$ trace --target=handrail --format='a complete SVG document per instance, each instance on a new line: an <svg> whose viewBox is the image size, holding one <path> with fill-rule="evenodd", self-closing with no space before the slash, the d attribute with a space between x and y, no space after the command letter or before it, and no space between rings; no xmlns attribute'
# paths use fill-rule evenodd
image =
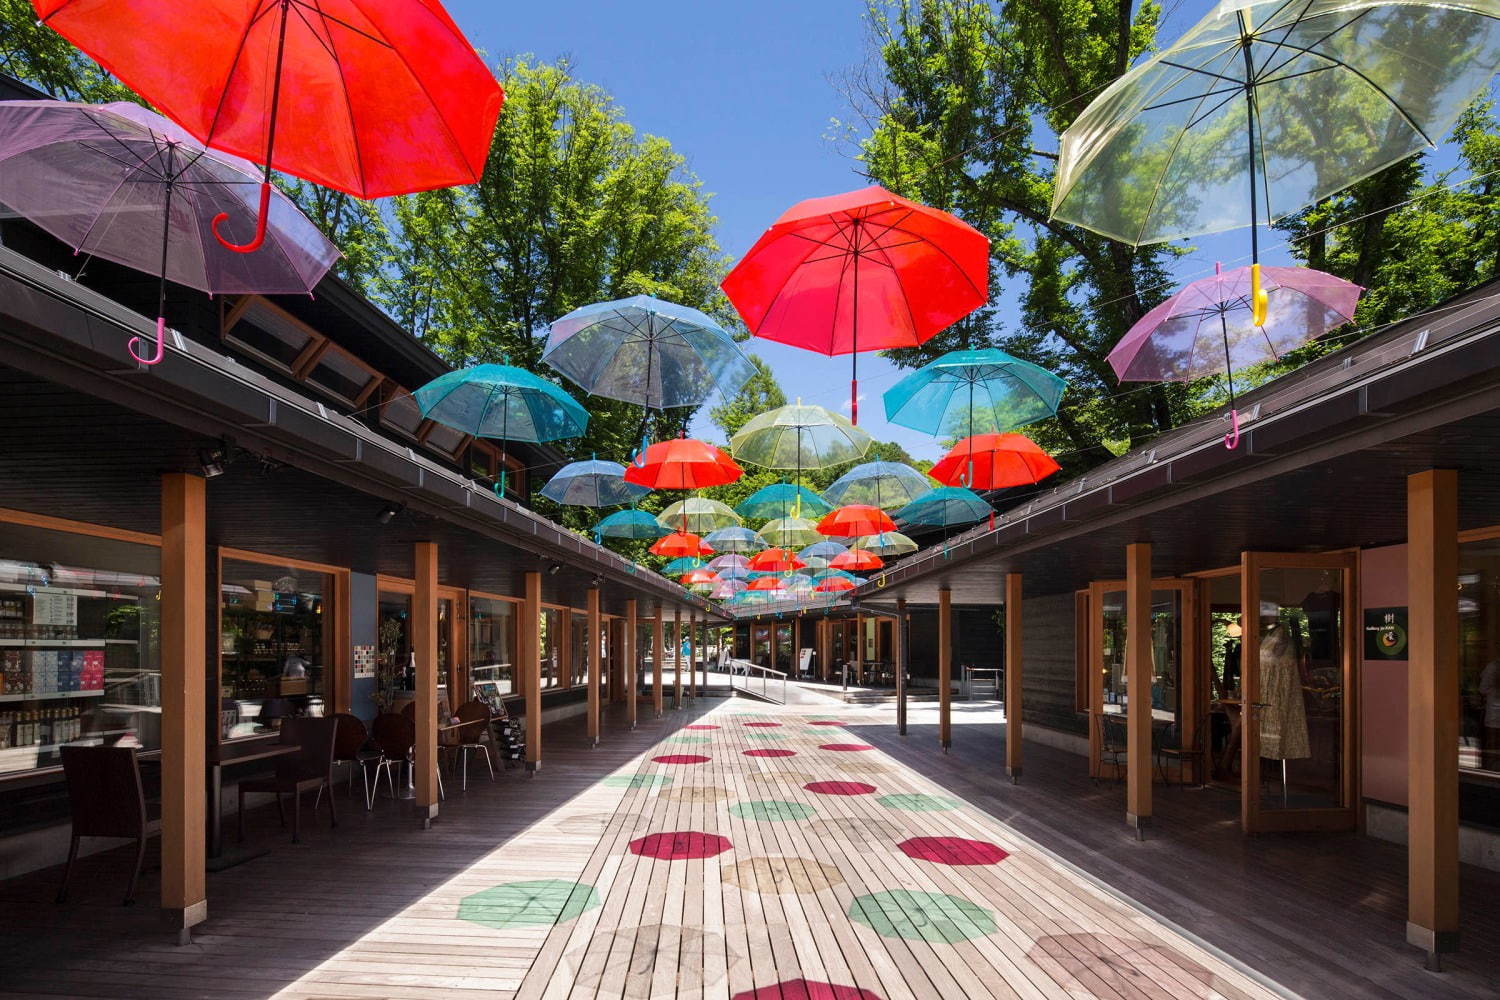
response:
<svg viewBox="0 0 1500 1000"><path fill-rule="evenodd" d="M732 689L755 695L777 704L786 704L786 688L788 673L756 664L751 661L732 658L726 658L723 663L729 674ZM780 678L780 694L779 699L772 694L772 678ZM756 671L760 676L760 690L756 691L750 672ZM744 684L740 684L743 671Z"/></svg>

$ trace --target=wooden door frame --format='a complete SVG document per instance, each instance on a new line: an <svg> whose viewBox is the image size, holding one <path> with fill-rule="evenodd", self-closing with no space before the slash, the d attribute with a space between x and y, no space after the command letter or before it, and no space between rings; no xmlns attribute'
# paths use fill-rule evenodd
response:
<svg viewBox="0 0 1500 1000"><path fill-rule="evenodd" d="M1358 721L1359 603L1359 550L1341 550L1327 553L1243 552L1241 563L1241 666L1242 690L1241 765L1241 824L1245 833L1354 830L1358 820L1360 780L1358 762ZM1260 591L1259 573L1264 569L1338 570L1343 576L1341 607L1343 634L1341 638L1342 714L1339 744L1341 759L1339 785L1343 805L1334 808L1267 810L1260 809L1259 727L1252 712L1259 699L1259 623ZM1252 624L1250 610L1257 611Z"/></svg>
<svg viewBox="0 0 1500 1000"><path fill-rule="evenodd" d="M468 600L470 592L467 588L440 584L437 589L438 600L450 599L455 612L449 622L449 645L450 659L447 692L450 709L456 710L458 703L454 701L456 692L467 690L469 664L468 659ZM380 592L398 593L410 597L415 597L415 580L384 574L376 574L377 623ZM476 592L480 596L510 600L499 595ZM518 683L516 694L521 694Z"/></svg>
<svg viewBox="0 0 1500 1000"><path fill-rule="evenodd" d="M1197 700L1197 716L1209 730L1204 735L1204 756L1194 763L1194 777L1201 784L1211 783L1214 773L1214 760L1211 747L1212 729L1210 710L1213 699L1213 687L1210 675L1212 667L1212 603L1209 592L1214 580L1233 576L1242 581L1242 567L1237 565L1187 574L1185 576L1196 583L1196 621L1194 627L1198 669L1195 680ZM1239 622L1243 636L1244 613L1241 605ZM1241 650L1243 677L1243 638ZM1241 587L1238 592L1241 600L1243 596Z"/></svg>

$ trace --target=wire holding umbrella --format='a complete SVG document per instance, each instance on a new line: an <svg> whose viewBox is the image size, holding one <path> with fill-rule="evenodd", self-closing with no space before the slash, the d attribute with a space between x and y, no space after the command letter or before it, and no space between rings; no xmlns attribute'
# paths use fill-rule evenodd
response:
<svg viewBox="0 0 1500 1000"><path fill-rule="evenodd" d="M126 347L136 362L151 366L163 360L167 281L211 293L310 293L338 257L338 251L288 199L279 193L269 203L266 236L278 252L250 261L214 248L204 221L209 212L244 204L257 185L252 165L233 155L210 151L173 122L137 105L123 102L97 106L51 101L0 102L0 200L75 250L155 275L158 279L155 347L148 353L140 349L141 338L133 337Z"/></svg>

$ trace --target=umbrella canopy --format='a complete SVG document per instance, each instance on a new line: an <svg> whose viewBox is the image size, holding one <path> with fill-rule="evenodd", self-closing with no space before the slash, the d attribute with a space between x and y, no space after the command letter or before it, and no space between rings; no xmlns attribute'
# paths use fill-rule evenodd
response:
<svg viewBox="0 0 1500 1000"><path fill-rule="evenodd" d="M797 557L795 553L783 548L768 548L752 557L749 564L751 569L766 572L778 572L791 571L804 568L805 564Z"/></svg>
<svg viewBox="0 0 1500 1000"><path fill-rule="evenodd" d="M711 570L702 567L688 571L680 576L680 582L689 586L693 586L705 584L712 585L720 582L719 576Z"/></svg>
<svg viewBox="0 0 1500 1000"><path fill-rule="evenodd" d="M992 508L975 493L966 488L948 486L937 489L898 511L896 517L905 524L945 527L976 522L992 514Z"/></svg>
<svg viewBox="0 0 1500 1000"><path fill-rule="evenodd" d="M732 600L747 589L748 584L741 580L735 579L722 579L710 592L709 596L713 599L723 601Z"/></svg>
<svg viewBox="0 0 1500 1000"><path fill-rule="evenodd" d="M988 301L989 241L984 235L950 214L905 199L875 185L848 193L805 200L791 207L768 229L720 285L754 335L829 355L851 354L851 418L858 423L857 352L917 346Z"/></svg>
<svg viewBox="0 0 1500 1000"><path fill-rule="evenodd" d="M798 470L824 468L856 460L864 454L872 442L871 436L841 416L819 406L797 403L783 406L751 417L731 439L731 449L738 459L769 468Z"/></svg>
<svg viewBox="0 0 1500 1000"><path fill-rule="evenodd" d="M863 536L852 540L854 547L863 548L882 556L899 555L916 551L919 547L917 543L906 535L896 531L888 531L877 535Z"/></svg>
<svg viewBox="0 0 1500 1000"><path fill-rule="evenodd" d="M725 569L747 569L750 561L745 556L733 553L726 553L715 557L708 563L709 567L717 571L721 571Z"/></svg>
<svg viewBox="0 0 1500 1000"><path fill-rule="evenodd" d="M971 435L984 431L1004 432L1055 415L1066 381L1036 365L1016 358L997 349L951 351L908 375L882 395L886 418L893 423L934 435Z"/></svg>
<svg viewBox="0 0 1500 1000"><path fill-rule="evenodd" d="M808 514L812 516L821 516L833 507L818 494L805 487L788 483L776 483L760 489L734 508L741 516L770 519Z"/></svg>
<svg viewBox="0 0 1500 1000"><path fill-rule="evenodd" d="M777 519L769 522L760 529L759 535L772 546L797 549L813 543L821 538L816 525L811 521L801 518L790 517Z"/></svg>
<svg viewBox="0 0 1500 1000"><path fill-rule="evenodd" d="M704 539L715 551L730 553L742 553L758 551L767 547L767 542L752 530L744 527L727 527L710 532Z"/></svg>
<svg viewBox="0 0 1500 1000"><path fill-rule="evenodd" d="M624 482L624 466L618 463L592 459L570 463L558 471L540 491L541 495L560 504L593 507L611 506L632 502L649 493L650 489Z"/></svg>
<svg viewBox="0 0 1500 1000"><path fill-rule="evenodd" d="M655 516L645 511L630 509L616 512L607 516L596 523L593 529L596 536L620 537L634 539L658 539L670 533L657 522Z"/></svg>
<svg viewBox="0 0 1500 1000"><path fill-rule="evenodd" d="M163 356L166 281L212 293L306 294L315 287L340 254L291 201L278 192L269 198L266 239L277 252L250 259L222 250L212 240L206 219L219 212L253 206L259 181L252 165L236 156L209 151L176 124L137 105L123 102L96 106L53 101L0 102L0 201L82 254L95 256L158 276L156 344L150 352L138 351L139 338L132 338L127 349L141 364L157 364Z"/></svg>
<svg viewBox="0 0 1500 1000"><path fill-rule="evenodd" d="M705 566L704 560L696 556L683 556L671 560L661 568L662 575L677 576Z"/></svg>
<svg viewBox="0 0 1500 1000"><path fill-rule="evenodd" d="M701 404L716 388L726 398L733 397L756 370L735 342L719 325L701 311L641 294L625 299L588 305L575 310L551 324L543 360L591 394L657 409Z"/></svg>
<svg viewBox="0 0 1500 1000"><path fill-rule="evenodd" d="M858 548L849 550L833 559L829 568L848 571L869 571L881 568L884 564L883 560L874 553Z"/></svg>
<svg viewBox="0 0 1500 1000"><path fill-rule="evenodd" d="M826 515L817 526L818 532L824 535L839 537L853 537L895 530L895 524L883 510L876 506L854 504L841 507Z"/></svg>
<svg viewBox="0 0 1500 1000"><path fill-rule="evenodd" d="M933 489L933 484L927 476L904 463L874 461L855 466L833 483L825 492L827 499L836 504L869 504L886 509L902 506Z"/></svg>
<svg viewBox="0 0 1500 1000"><path fill-rule="evenodd" d="M700 440L684 437L651 444L626 467L625 481L655 489L689 490L727 484L738 479L743 472L732 459L718 448Z"/></svg>
<svg viewBox="0 0 1500 1000"><path fill-rule="evenodd" d="M777 575L773 575L755 579L749 582L747 589L751 591L774 591L782 589L782 578Z"/></svg>
<svg viewBox="0 0 1500 1000"><path fill-rule="evenodd" d="M1060 470L1060 466L1045 451L1020 433L975 435L957 443L930 471L933 478L946 485L988 490L1035 483Z"/></svg>
<svg viewBox="0 0 1500 1000"><path fill-rule="evenodd" d="M679 531L663 536L648 549L653 554L664 557L707 556L712 553L712 549L705 545L699 536L692 533Z"/></svg>
<svg viewBox="0 0 1500 1000"><path fill-rule="evenodd" d="M259 220L245 252L260 248L264 239L273 168L367 200L479 181L504 97L494 75L437 0L319 0L315 3L268 0L194 0L189 17L175 0L100 3L89 0L32 0L38 19L58 31L130 88L206 145L264 163ZM216 237L225 219L249 236L248 213L237 211L212 220Z"/></svg>
<svg viewBox="0 0 1500 1000"><path fill-rule="evenodd" d="M577 437L584 432L589 418L587 411L560 386L520 368L503 364L484 364L448 373L419 388L412 394L424 417L471 435L509 441L541 442Z"/></svg>
<svg viewBox="0 0 1500 1000"><path fill-rule="evenodd" d="M700 497L689 497L668 506L658 517L659 523L671 530L681 530L704 534L720 528L738 526L742 521L735 511L722 502Z"/></svg>
<svg viewBox="0 0 1500 1000"><path fill-rule="evenodd" d="M1304 268L1264 266L1260 279L1266 307L1263 324L1255 323L1251 268L1241 267L1190 283L1142 317L1110 352L1108 359L1120 381L1186 381L1223 372L1227 374L1233 427L1225 444L1232 448L1238 444L1238 418L1234 395L1233 371L1271 360L1353 319L1362 287L1323 272Z"/></svg>
<svg viewBox="0 0 1500 1000"><path fill-rule="evenodd" d="M814 589L818 592L827 593L834 593L848 591L856 589L856 584L850 579L839 577L831 577L818 582Z"/></svg>
<svg viewBox="0 0 1500 1000"><path fill-rule="evenodd" d="M747 567L743 567L731 565L727 565L722 567L715 567L715 573L716 571L722 580L745 580L750 578L751 571Z"/></svg>
<svg viewBox="0 0 1500 1000"><path fill-rule="evenodd" d="M810 558L817 558L826 560L831 559L847 551L848 546L835 541L825 539L807 546L798 552L798 557L806 560Z"/></svg>

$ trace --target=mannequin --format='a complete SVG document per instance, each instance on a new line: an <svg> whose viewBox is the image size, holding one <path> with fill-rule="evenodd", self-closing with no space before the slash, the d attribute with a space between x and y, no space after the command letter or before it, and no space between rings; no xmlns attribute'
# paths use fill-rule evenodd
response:
<svg viewBox="0 0 1500 1000"><path fill-rule="evenodd" d="M1265 705L1260 714L1260 757L1282 760L1283 794L1285 799L1287 791L1286 760L1309 758L1311 753L1303 690L1292 633L1284 623L1276 622L1262 637L1260 647L1260 667L1261 697Z"/></svg>

